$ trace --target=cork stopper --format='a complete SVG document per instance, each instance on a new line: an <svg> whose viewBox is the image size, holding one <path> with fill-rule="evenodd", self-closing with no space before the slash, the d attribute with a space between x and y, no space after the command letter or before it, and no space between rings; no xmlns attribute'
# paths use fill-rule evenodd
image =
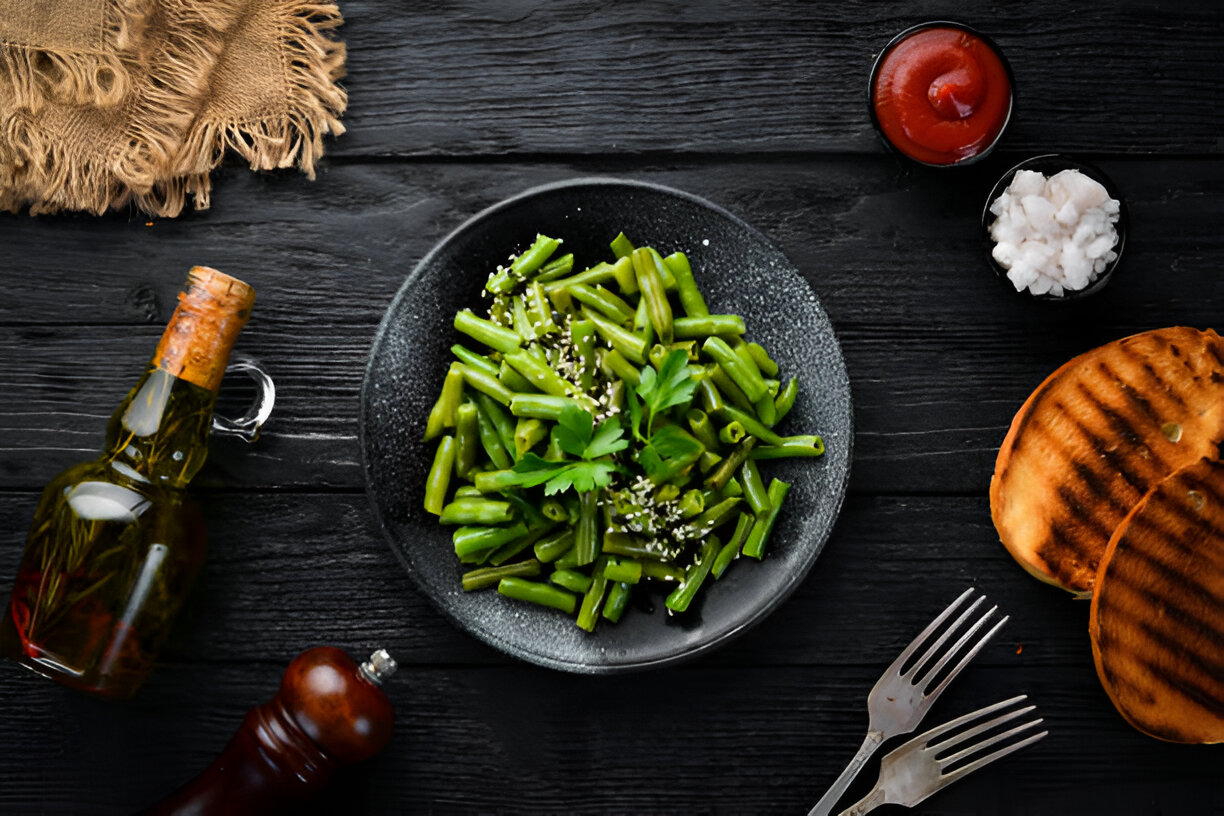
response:
<svg viewBox="0 0 1224 816"><path fill-rule="evenodd" d="M184 289L178 296L179 303L161 338L153 359L154 366L202 388L215 392L219 389L232 347L248 318L255 299L255 290L243 281L208 267L196 266L189 271Z"/></svg>

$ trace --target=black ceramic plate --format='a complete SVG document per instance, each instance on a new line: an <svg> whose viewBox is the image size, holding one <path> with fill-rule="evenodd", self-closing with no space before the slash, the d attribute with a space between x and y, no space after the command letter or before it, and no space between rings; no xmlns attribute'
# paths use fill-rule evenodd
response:
<svg viewBox="0 0 1224 816"><path fill-rule="evenodd" d="M378 520L391 546L421 590L461 628L510 655L539 665L580 673L610 673L668 664L710 650L739 634L773 610L803 580L830 534L846 489L852 440L852 407L847 374L835 335L815 296L790 263L763 235L728 212L692 195L656 185L621 180L584 179L539 187L487 209L458 228L427 255L404 283L381 323L367 368L362 394L361 433L367 486ZM700 601L683 616L669 617L660 597L653 597L653 612L632 606L616 626L602 620L594 634L585 633L563 614L504 598L492 590L464 594L448 530L422 508L423 485L435 446L421 442L426 419L450 362L449 345L465 340L451 327L456 310L481 307L480 291L490 271L541 233L560 238L581 265L612 258L607 244L622 230L637 244L686 253L713 312L736 312L745 318L750 336L771 351L786 376L799 375L802 388L794 409L779 428L783 433L819 432L828 448L824 457L763 463L766 479L773 474L793 484L763 562L741 559L699 595Z"/></svg>

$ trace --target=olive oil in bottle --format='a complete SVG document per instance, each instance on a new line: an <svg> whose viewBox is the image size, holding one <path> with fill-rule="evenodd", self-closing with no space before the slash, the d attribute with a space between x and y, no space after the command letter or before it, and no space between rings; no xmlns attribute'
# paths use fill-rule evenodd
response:
<svg viewBox="0 0 1224 816"><path fill-rule="evenodd" d="M214 405L231 349L253 306L255 290L241 281L206 267L193 267L147 371L110 418L102 457L69 468L47 484L39 502L6 613L0 621L0 648L6 656L63 684L103 697L127 698L143 683L202 562L206 546L202 520L183 490L205 461Z"/></svg>

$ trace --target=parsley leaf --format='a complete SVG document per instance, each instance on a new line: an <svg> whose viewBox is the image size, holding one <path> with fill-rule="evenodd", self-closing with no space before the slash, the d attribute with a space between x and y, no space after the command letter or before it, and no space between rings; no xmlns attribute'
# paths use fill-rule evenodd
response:
<svg viewBox="0 0 1224 816"><path fill-rule="evenodd" d="M670 476L672 460L688 458L699 452L702 447L701 443L675 426L667 426L651 436L650 440L637 454L637 460L647 475L653 480L666 478Z"/></svg>
<svg viewBox="0 0 1224 816"><path fill-rule="evenodd" d="M657 373L653 366L644 366L635 392L642 398L648 413L646 435L650 437L654 419L657 414L670 408L690 401L697 385L696 381L693 377L694 368L687 364L688 355L683 349L674 349L666 356ZM631 398L631 413L633 407Z"/></svg>

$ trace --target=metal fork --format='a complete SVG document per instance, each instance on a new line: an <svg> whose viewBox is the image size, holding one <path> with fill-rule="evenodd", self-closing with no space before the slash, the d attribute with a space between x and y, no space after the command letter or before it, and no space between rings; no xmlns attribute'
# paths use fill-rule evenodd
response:
<svg viewBox="0 0 1224 816"><path fill-rule="evenodd" d="M1042 718L1032 719L1001 732L994 732L1001 726L1034 710L1033 705L1009 711L939 742L934 741L946 734L1027 699L1025 694L988 706L939 726L913 739L886 755L881 763L880 775L873 790L856 804L842 812L839 816L862 816L882 804L889 803L913 807L937 791L972 772L1045 737L1049 732L1028 733L1043 722ZM988 754L976 756L995 746L1000 746ZM976 755L972 761L956 764ZM944 770L955 764L953 770Z"/></svg>
<svg viewBox="0 0 1224 816"><path fill-rule="evenodd" d="M951 670L940 676L949 663L970 641L997 610L996 605L968 625L969 619L985 600L983 595L966 606L976 590L971 587L959 596L913 640L884 673L868 696L869 728L863 743L849 764L825 794L809 812L809 816L827 816L863 766L886 739L912 732L941 693L1009 618L1004 616L972 645ZM928 646L930 639L959 610L956 619ZM950 647L947 642L964 626L968 626ZM910 659L925 645L925 650L919 659L911 663Z"/></svg>

